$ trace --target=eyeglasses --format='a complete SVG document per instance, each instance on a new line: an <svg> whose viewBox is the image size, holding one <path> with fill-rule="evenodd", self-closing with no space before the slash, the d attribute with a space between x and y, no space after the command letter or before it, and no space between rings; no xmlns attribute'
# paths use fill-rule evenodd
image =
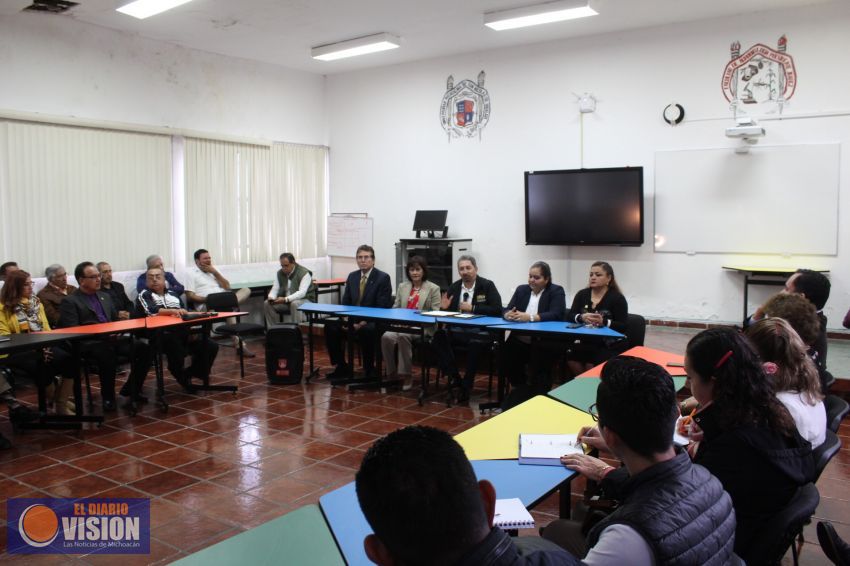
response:
<svg viewBox="0 0 850 566"><path fill-rule="evenodd" d="M591 417L595 422L599 422L599 417L597 407L597 403L593 403L588 409L588 411Z"/></svg>

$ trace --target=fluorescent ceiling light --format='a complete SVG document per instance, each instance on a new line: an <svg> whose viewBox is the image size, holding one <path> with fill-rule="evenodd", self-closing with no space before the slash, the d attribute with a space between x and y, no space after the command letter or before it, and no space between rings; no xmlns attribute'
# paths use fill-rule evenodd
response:
<svg viewBox="0 0 850 566"><path fill-rule="evenodd" d="M186 3L192 0L134 0L116 9L117 11L134 17L140 19L144 19Z"/></svg>
<svg viewBox="0 0 850 566"><path fill-rule="evenodd" d="M590 7L589 0L561 0L536 5L500 11L484 13L484 24L492 29L499 31L591 16L599 14L594 9Z"/></svg>
<svg viewBox="0 0 850 566"><path fill-rule="evenodd" d="M400 38L388 33L381 33L351 40L345 41L319 46L312 48L312 58L320 60L329 61L393 49L400 47Z"/></svg>

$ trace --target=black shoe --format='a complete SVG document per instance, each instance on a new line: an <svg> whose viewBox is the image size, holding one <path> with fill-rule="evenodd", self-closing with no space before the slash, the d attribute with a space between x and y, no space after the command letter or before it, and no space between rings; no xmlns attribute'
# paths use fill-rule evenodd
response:
<svg viewBox="0 0 850 566"><path fill-rule="evenodd" d="M114 412L116 409L116 404L114 400L104 400L102 404L102 408L104 413L109 412Z"/></svg>
<svg viewBox="0 0 850 566"><path fill-rule="evenodd" d="M328 380L334 380L349 379L352 377L353 373L351 369L348 365L344 364L339 364L335 370L325 375Z"/></svg>
<svg viewBox="0 0 850 566"><path fill-rule="evenodd" d="M39 417L37 412L33 411L27 407L22 405L18 405L9 409L9 419L14 423L32 422L38 419Z"/></svg>
<svg viewBox="0 0 850 566"><path fill-rule="evenodd" d="M6 438L1 433L0 436L0 450L4 450L9 449L13 446L12 445L11 441Z"/></svg>
<svg viewBox="0 0 850 566"><path fill-rule="evenodd" d="M850 545L841 539L830 522L824 522L817 523L817 534L820 545L825 555L834 563L838 565L843 565L850 564Z"/></svg>

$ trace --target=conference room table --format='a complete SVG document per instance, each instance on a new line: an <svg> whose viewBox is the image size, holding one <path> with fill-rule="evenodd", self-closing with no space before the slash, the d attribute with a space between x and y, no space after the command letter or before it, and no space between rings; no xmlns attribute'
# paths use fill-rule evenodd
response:
<svg viewBox="0 0 850 566"><path fill-rule="evenodd" d="M658 364L663 368L672 376L685 376L686 374L684 367L684 356L682 355L643 346L637 346L623 352L618 355L637 357ZM577 376L578 378L593 377L599 377L606 362L604 362Z"/></svg>
<svg viewBox="0 0 850 566"><path fill-rule="evenodd" d="M335 542L330 529L317 505L307 505L291 512L196 552L173 563L180 566L228 566L242 563L254 566L274 566L282 564L303 565L344 566L345 562Z"/></svg>
<svg viewBox="0 0 850 566"><path fill-rule="evenodd" d="M81 429L83 423L88 422L99 424L103 422L103 416L83 415L82 390L79 374L78 357L76 342L80 339L88 337L87 333L65 332L40 332L36 333L26 333L3 336L4 340L0 341L0 356L35 350L43 350L52 346L68 343L72 349L71 354L76 369L73 389L74 395L75 415L68 415L48 414L45 391L43 387L38 387L38 418L30 422L15 423L21 429L48 429L77 430ZM0 358L0 366L4 365L5 358Z"/></svg>
<svg viewBox="0 0 850 566"><path fill-rule="evenodd" d="M488 480L494 485L498 499L518 498L529 509L544 499L555 490L566 484L577 474L573 471L561 466L539 466L521 465L515 460L479 460L471 462L477 478ZM372 564L365 555L363 540L372 530L361 510L357 499L354 481L320 497L319 504L332 533L348 565L355 566ZM416 522L418 518L410 516L409 521Z"/></svg>

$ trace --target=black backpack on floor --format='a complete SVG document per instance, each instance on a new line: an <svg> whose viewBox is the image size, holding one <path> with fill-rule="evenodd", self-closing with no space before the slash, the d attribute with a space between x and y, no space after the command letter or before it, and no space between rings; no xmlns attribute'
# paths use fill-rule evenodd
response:
<svg viewBox="0 0 850 566"><path fill-rule="evenodd" d="M304 364L304 350L301 330L298 324L278 324L269 327L266 336L266 367L268 380L273 384L297 384L301 382Z"/></svg>

